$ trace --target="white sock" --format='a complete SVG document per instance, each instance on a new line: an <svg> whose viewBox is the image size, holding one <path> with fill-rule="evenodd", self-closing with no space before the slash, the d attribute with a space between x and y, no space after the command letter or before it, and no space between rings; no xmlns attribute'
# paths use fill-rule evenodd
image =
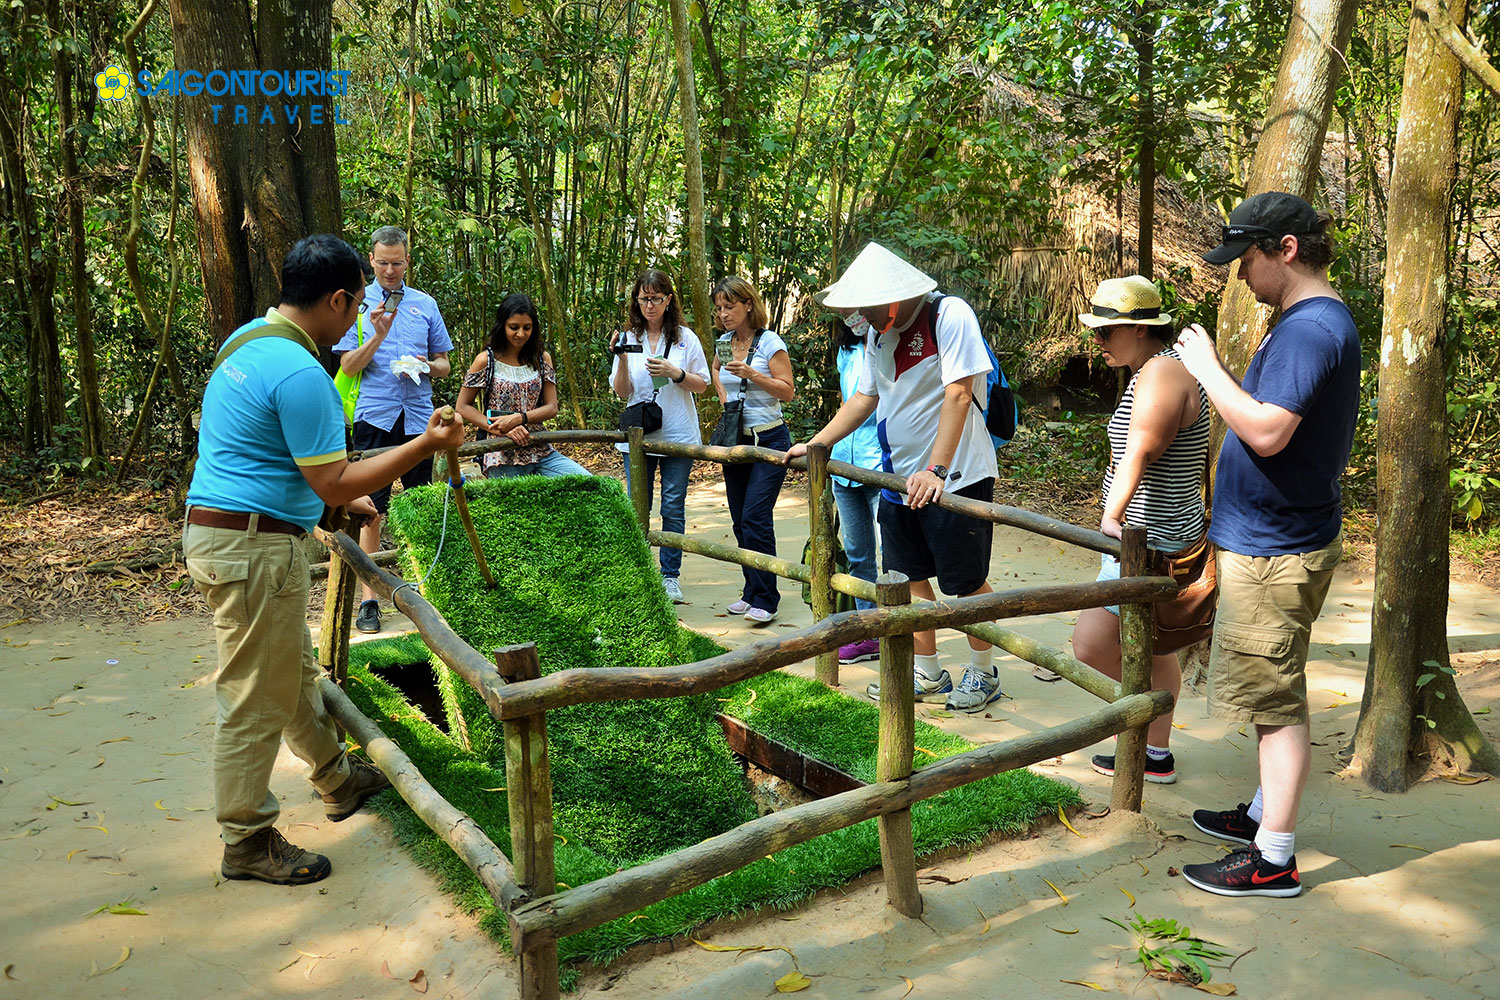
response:
<svg viewBox="0 0 1500 1000"><path fill-rule="evenodd" d="M970 668L988 673L993 676L998 673L993 666L993 646L982 650L970 649L970 655L969 664Z"/></svg>
<svg viewBox="0 0 1500 1000"><path fill-rule="evenodd" d="M935 653L930 655L916 654L914 658L916 672L930 680L935 680L941 677L941 670L939 656Z"/></svg>
<svg viewBox="0 0 1500 1000"><path fill-rule="evenodd" d="M1252 801L1247 810L1247 816L1252 820L1259 823L1263 814L1263 794L1262 789L1258 787Z"/></svg>
<svg viewBox="0 0 1500 1000"><path fill-rule="evenodd" d="M1148 744L1147 749L1148 758L1154 761L1160 761L1165 760L1170 755L1170 751L1166 748L1155 747Z"/></svg>
<svg viewBox="0 0 1500 1000"><path fill-rule="evenodd" d="M1263 826L1256 833L1255 843L1268 863L1279 866L1287 863L1294 853L1295 833L1270 831Z"/></svg>

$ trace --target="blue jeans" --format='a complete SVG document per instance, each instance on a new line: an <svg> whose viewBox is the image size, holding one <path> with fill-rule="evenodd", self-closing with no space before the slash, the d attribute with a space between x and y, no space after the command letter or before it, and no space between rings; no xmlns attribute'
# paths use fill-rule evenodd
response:
<svg viewBox="0 0 1500 1000"><path fill-rule="evenodd" d="M741 548L776 556L773 509L787 472L785 465L762 462L723 465L726 494L737 543ZM741 566L745 584L741 598L754 607L773 613L778 610L780 597L775 573ZM763 447L783 451L791 446L789 429L784 424L761 434L757 443ZM753 443L748 436L742 436L741 444Z"/></svg>
<svg viewBox="0 0 1500 1000"><path fill-rule="evenodd" d="M832 487L839 514L842 540L852 576L873 583L878 573L876 519L879 507L881 487L858 484L845 486L834 480ZM874 602L856 597L855 602L859 610L874 608Z"/></svg>
<svg viewBox="0 0 1500 1000"><path fill-rule="evenodd" d="M659 472L661 484L661 501L660 514L663 531L681 533L685 532L685 498L693 460L685 457L666 457L649 454L645 455L647 476L646 487L648 511L651 507L655 482ZM659 551L661 573L664 578L679 578L682 558L682 550L662 546ZM630 487L628 455L625 464L627 494Z"/></svg>
<svg viewBox="0 0 1500 1000"><path fill-rule="evenodd" d="M527 475L558 476L573 475L591 475L588 470L553 448L538 461L522 465L494 465L485 470L485 478L503 478Z"/></svg>

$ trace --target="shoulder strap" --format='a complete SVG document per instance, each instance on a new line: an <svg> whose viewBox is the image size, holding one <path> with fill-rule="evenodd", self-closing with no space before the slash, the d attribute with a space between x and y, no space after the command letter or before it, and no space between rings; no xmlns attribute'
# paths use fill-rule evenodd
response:
<svg viewBox="0 0 1500 1000"><path fill-rule="evenodd" d="M486 374L482 400L484 416L488 416L496 365L496 358L492 345L486 345L487 358Z"/></svg>
<svg viewBox="0 0 1500 1000"><path fill-rule="evenodd" d="M745 364L750 365L758 349L759 344L765 331L761 330L756 332L753 336L746 354ZM743 379L741 382L740 400L744 399L749 383L749 379Z"/></svg>
<svg viewBox="0 0 1500 1000"><path fill-rule="evenodd" d="M276 329L273 324L267 323L265 325L239 337L223 346L218 353L210 370L210 376L234 353L246 344L257 339L272 337L290 341L306 349L305 343L295 335Z"/></svg>

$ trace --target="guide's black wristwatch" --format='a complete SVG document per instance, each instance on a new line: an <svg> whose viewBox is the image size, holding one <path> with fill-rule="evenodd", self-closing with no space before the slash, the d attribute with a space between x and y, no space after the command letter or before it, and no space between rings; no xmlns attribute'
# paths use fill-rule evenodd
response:
<svg viewBox="0 0 1500 1000"><path fill-rule="evenodd" d="M931 472L941 480L946 481L949 474L948 466L938 464L934 464L927 467L925 471Z"/></svg>

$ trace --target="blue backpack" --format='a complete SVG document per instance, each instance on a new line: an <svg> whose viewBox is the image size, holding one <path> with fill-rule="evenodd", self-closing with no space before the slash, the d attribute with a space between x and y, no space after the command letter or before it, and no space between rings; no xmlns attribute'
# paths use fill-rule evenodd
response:
<svg viewBox="0 0 1500 1000"><path fill-rule="evenodd" d="M987 377L987 407L980 407L976 396L973 400L973 405L980 410L987 431L996 449L1007 445L1014 437L1020 422L1018 403L1001 365L987 339L980 335L991 364L991 369ZM940 295L931 302L933 326L935 330L938 307L944 296Z"/></svg>

